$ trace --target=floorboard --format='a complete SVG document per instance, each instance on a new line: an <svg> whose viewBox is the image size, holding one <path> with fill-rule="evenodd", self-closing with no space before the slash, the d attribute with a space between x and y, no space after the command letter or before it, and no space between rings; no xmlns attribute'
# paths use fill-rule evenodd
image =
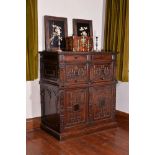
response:
<svg viewBox="0 0 155 155"><path fill-rule="evenodd" d="M26 155L129 155L129 130L128 121L126 121L120 122L122 121L118 122L118 127L116 128L109 129L91 134L74 138L69 139L64 141L59 141L44 131L40 129L31 132L27 132L26 139Z"/></svg>

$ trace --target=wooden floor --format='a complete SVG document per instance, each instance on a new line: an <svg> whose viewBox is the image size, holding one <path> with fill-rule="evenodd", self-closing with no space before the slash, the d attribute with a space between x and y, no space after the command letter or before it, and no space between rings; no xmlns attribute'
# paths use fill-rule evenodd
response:
<svg viewBox="0 0 155 155"><path fill-rule="evenodd" d="M125 122L119 122L119 127L102 131L87 135L76 138L69 139L64 141L60 142L47 133L40 129L30 132L27 133L26 138L26 154L29 155L128 155L129 153L129 148L128 123L124 121Z"/></svg>

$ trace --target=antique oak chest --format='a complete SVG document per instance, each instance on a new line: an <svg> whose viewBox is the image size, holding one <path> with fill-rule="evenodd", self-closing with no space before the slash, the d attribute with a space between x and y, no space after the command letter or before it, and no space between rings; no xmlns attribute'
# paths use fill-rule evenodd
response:
<svg viewBox="0 0 155 155"><path fill-rule="evenodd" d="M60 140L70 137L89 133L104 129L116 126L115 117L115 109L116 87L116 79L115 75L116 65L116 54L111 52L50 52L44 51L40 53L40 83L41 105L41 128L47 131Z"/></svg>

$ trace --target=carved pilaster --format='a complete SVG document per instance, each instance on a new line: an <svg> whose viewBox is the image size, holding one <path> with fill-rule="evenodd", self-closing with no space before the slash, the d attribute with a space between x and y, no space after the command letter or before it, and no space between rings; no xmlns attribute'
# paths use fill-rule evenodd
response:
<svg viewBox="0 0 155 155"><path fill-rule="evenodd" d="M88 123L94 122L93 121L93 89L91 86L89 89L89 97L88 110Z"/></svg>
<svg viewBox="0 0 155 155"><path fill-rule="evenodd" d="M63 130L65 126L64 121L64 92L62 89L59 93L59 98L60 112L60 131L64 131Z"/></svg>

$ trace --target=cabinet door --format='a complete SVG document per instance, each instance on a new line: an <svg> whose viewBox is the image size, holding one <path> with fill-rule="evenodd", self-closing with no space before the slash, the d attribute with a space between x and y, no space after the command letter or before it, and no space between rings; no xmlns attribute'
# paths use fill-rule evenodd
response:
<svg viewBox="0 0 155 155"><path fill-rule="evenodd" d="M89 108L88 112L89 116L89 120L92 121L102 120L105 119L112 118L115 110L115 86L108 85L106 86L98 86L90 87L89 92Z"/></svg>
<svg viewBox="0 0 155 155"><path fill-rule="evenodd" d="M69 89L65 90L65 94L64 97L65 101L64 108L64 123L65 127L67 127L80 124L86 122L87 116L88 94L88 88L76 88L74 89Z"/></svg>

